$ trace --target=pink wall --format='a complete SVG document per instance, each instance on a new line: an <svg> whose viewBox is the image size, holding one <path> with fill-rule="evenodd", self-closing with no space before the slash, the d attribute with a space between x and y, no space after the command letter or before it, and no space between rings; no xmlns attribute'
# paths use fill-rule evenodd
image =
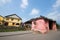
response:
<svg viewBox="0 0 60 40"><path fill-rule="evenodd" d="M56 23L53 23L53 28L52 26L53 30L57 31L57 28Z"/></svg>
<svg viewBox="0 0 60 40"><path fill-rule="evenodd" d="M35 26L33 21L32 24L32 30L36 31L40 31L42 33L47 32L45 31L49 30L48 25L48 21L46 24L44 20L44 19L40 19L35 21L36 23L36 24Z"/></svg>
<svg viewBox="0 0 60 40"><path fill-rule="evenodd" d="M32 20L32 26L31 31L32 29L33 31L35 26Z"/></svg>
<svg viewBox="0 0 60 40"><path fill-rule="evenodd" d="M49 31L49 22L47 21L45 22L46 26L46 30Z"/></svg>
<svg viewBox="0 0 60 40"><path fill-rule="evenodd" d="M48 32L49 30L49 21L44 22L46 21L43 19L39 19L35 21L35 25L33 20L32 23L32 29L30 30L36 31L40 31L42 33ZM52 27L53 28L51 29L56 31L57 30L56 25L56 23L51 22L53 23Z"/></svg>

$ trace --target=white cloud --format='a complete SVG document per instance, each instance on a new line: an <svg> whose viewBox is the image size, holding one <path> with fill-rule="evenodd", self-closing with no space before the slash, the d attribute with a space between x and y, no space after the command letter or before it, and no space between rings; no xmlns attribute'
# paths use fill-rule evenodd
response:
<svg viewBox="0 0 60 40"><path fill-rule="evenodd" d="M60 0L56 0L56 1L53 6L54 10L60 7Z"/></svg>
<svg viewBox="0 0 60 40"><path fill-rule="evenodd" d="M28 6L28 0L22 0L22 2L20 6L23 10L24 9Z"/></svg>
<svg viewBox="0 0 60 40"><path fill-rule="evenodd" d="M49 12L47 16L49 18L53 19L53 20L59 20L60 19L60 12L59 11L60 10L59 8L60 8L60 0L56 0L56 2L52 5L52 12ZM58 10L59 9L59 10Z"/></svg>
<svg viewBox="0 0 60 40"><path fill-rule="evenodd" d="M54 12L50 12L47 16L49 17L55 15L56 15L57 11L52 11Z"/></svg>
<svg viewBox="0 0 60 40"><path fill-rule="evenodd" d="M53 19L54 20L58 20L60 17L60 13L56 11L50 13L46 16L49 18Z"/></svg>
<svg viewBox="0 0 60 40"><path fill-rule="evenodd" d="M31 15L35 15L39 14L39 10L34 8L33 8L30 14Z"/></svg>
<svg viewBox="0 0 60 40"><path fill-rule="evenodd" d="M13 0L0 0L0 6L4 5L5 4L9 3Z"/></svg>

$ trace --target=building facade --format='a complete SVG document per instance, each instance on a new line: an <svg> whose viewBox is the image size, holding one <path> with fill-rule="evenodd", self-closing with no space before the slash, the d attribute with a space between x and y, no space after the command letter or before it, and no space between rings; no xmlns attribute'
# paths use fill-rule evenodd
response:
<svg viewBox="0 0 60 40"><path fill-rule="evenodd" d="M54 21L45 17L41 16L41 17L33 19L32 20L32 26L31 30L36 31L40 31L38 32L44 33L48 32L50 30L55 30L56 31L57 30L56 21Z"/></svg>
<svg viewBox="0 0 60 40"><path fill-rule="evenodd" d="M12 26L19 27L21 25L22 21L22 19L18 16L15 14L11 14L13 15L8 15L3 18L3 22L4 20L3 24L6 26ZM2 18L1 19L2 21Z"/></svg>
<svg viewBox="0 0 60 40"><path fill-rule="evenodd" d="M3 23L4 17L0 15L0 25L4 24Z"/></svg>

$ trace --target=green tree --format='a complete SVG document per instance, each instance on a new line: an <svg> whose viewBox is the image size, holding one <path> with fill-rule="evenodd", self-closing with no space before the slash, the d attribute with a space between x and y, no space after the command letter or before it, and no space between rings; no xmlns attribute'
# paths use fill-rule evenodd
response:
<svg viewBox="0 0 60 40"><path fill-rule="evenodd" d="M56 24L58 29L60 29L60 24L56 23L58 24Z"/></svg>

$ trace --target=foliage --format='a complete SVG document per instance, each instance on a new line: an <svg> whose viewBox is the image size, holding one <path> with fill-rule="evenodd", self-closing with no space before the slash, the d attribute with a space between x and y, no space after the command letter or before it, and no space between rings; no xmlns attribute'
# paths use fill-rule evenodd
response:
<svg viewBox="0 0 60 40"><path fill-rule="evenodd" d="M24 28L21 26L17 27L13 26L8 26L0 25L0 32L8 32L19 31L24 31Z"/></svg>
<svg viewBox="0 0 60 40"><path fill-rule="evenodd" d="M56 24L58 29L60 29L60 24Z"/></svg>

